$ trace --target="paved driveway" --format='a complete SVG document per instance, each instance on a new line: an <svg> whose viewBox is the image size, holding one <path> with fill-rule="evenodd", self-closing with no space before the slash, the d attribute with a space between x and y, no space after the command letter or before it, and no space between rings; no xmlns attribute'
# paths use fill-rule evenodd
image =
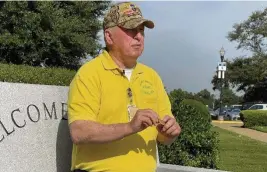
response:
<svg viewBox="0 0 267 172"><path fill-rule="evenodd" d="M213 125L227 130L232 131L239 134L250 137L250 138L265 142L267 143L267 133L262 132L246 128L244 128L240 127L244 124L242 122L234 123L235 122L231 123L216 121L215 121L211 123L213 124Z"/></svg>

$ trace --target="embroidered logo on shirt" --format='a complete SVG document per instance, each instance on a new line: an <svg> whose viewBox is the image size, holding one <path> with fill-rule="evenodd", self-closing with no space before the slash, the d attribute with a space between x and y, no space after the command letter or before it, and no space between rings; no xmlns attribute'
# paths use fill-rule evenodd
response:
<svg viewBox="0 0 267 172"><path fill-rule="evenodd" d="M146 80L141 80L140 84L141 90L141 92L147 95L150 95L154 93L154 91L153 86L151 82Z"/></svg>

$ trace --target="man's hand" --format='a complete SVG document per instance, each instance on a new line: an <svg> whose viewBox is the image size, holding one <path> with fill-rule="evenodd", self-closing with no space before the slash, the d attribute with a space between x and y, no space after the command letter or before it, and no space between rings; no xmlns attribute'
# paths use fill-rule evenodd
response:
<svg viewBox="0 0 267 172"><path fill-rule="evenodd" d="M137 110L137 111L133 118L130 122L129 125L133 133L136 133L145 129L150 126L157 125L158 123L158 116L153 110L147 109L139 109L141 110Z"/></svg>
<svg viewBox="0 0 267 172"><path fill-rule="evenodd" d="M167 115L163 118L163 122L165 122L165 125L159 124L157 125L157 129L160 134L165 137L162 140L161 138L161 142L164 142L165 144L169 144L173 142L176 138L177 137L180 135L181 129L179 125L176 121L176 119L168 115Z"/></svg>

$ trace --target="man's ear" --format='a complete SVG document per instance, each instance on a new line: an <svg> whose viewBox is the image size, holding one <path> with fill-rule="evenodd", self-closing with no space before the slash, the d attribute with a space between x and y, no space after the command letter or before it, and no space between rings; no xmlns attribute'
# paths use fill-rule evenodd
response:
<svg viewBox="0 0 267 172"><path fill-rule="evenodd" d="M106 43L110 45L113 44L113 39L112 30L110 29L106 29L104 32L105 40L106 38Z"/></svg>

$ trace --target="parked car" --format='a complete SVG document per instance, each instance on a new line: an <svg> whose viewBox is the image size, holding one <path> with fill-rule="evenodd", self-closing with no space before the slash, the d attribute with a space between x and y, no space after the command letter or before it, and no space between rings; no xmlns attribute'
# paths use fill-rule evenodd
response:
<svg viewBox="0 0 267 172"><path fill-rule="evenodd" d="M242 109L242 105L236 104L234 105L229 106L234 109Z"/></svg>
<svg viewBox="0 0 267 172"><path fill-rule="evenodd" d="M248 107L248 110L267 110L267 104L256 104L252 105L249 109Z"/></svg>
<svg viewBox="0 0 267 172"><path fill-rule="evenodd" d="M241 110L246 110L253 106L253 105L260 104L267 104L267 102L246 102L242 104L242 106Z"/></svg>
<svg viewBox="0 0 267 172"><path fill-rule="evenodd" d="M227 111L225 116L230 120L236 120L240 119L240 114L241 110L239 109L233 109L229 111Z"/></svg>
<svg viewBox="0 0 267 172"><path fill-rule="evenodd" d="M220 111L220 108L217 108L214 112L217 117L219 114L220 113L220 115L224 115L223 116L225 115L228 110L229 112L229 108L223 107L221 109L221 114Z"/></svg>
<svg viewBox="0 0 267 172"><path fill-rule="evenodd" d="M213 109L209 108L208 109L208 110L211 116L212 121L213 120L217 119L217 115L215 113Z"/></svg>

